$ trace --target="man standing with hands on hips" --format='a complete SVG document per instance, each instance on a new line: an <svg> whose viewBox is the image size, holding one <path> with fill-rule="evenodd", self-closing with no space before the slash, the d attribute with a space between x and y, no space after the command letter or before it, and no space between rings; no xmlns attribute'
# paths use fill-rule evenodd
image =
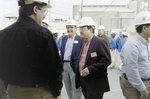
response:
<svg viewBox="0 0 150 99"><path fill-rule="evenodd" d="M81 86L83 94L85 98L86 99L102 99L103 97L104 92L108 91L110 90L108 82L107 72L107 68L110 64L111 63L111 59L109 47L108 43L105 39L94 36L95 26L93 19L89 17L84 17L79 21L80 35L85 41L82 48L79 57L79 61L76 76L76 88L78 88Z"/></svg>
<svg viewBox="0 0 150 99"><path fill-rule="evenodd" d="M67 22L66 27L68 34L68 36L63 37L62 40L61 55L61 59L63 62L63 69L64 67L63 77L66 89L69 99L83 99L83 94L82 96L81 87L80 89L76 89L75 86L75 76L76 70L78 63L78 58L82 45L84 41L85 40L80 37L80 36L76 34L77 28L76 21L72 19L69 19Z"/></svg>
<svg viewBox="0 0 150 99"><path fill-rule="evenodd" d="M134 22L135 28L137 32L137 34L126 42L122 48L120 55L121 57L122 63L123 63L121 71L122 71L122 74L120 78L120 83L123 94L124 95L126 99L150 99L150 39L149 41L150 33L150 12L144 11L145 12L141 12L135 17Z"/></svg>

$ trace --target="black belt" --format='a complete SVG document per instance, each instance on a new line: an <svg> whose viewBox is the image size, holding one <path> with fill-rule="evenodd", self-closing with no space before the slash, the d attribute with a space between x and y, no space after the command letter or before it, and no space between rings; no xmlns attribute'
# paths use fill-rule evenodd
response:
<svg viewBox="0 0 150 99"><path fill-rule="evenodd" d="M125 73L122 73L125 79L128 80L128 79ZM143 81L150 81L150 78L145 79L141 78Z"/></svg>
<svg viewBox="0 0 150 99"><path fill-rule="evenodd" d="M122 73L125 79L128 80L128 79L125 73Z"/></svg>
<svg viewBox="0 0 150 99"><path fill-rule="evenodd" d="M70 62L70 60L65 60L62 62Z"/></svg>
<svg viewBox="0 0 150 99"><path fill-rule="evenodd" d="M143 81L150 81L150 78L144 79L142 78Z"/></svg>
<svg viewBox="0 0 150 99"><path fill-rule="evenodd" d="M37 88L41 87L48 86L47 84L31 84L27 85L15 85L17 86L29 88Z"/></svg>

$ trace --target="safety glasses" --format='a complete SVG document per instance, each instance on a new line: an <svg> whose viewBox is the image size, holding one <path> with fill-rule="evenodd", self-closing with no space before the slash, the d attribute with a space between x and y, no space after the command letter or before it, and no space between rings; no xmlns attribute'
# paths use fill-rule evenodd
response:
<svg viewBox="0 0 150 99"><path fill-rule="evenodd" d="M40 8L38 7L39 10L43 10L44 11L44 15L47 15L48 11L46 8Z"/></svg>
<svg viewBox="0 0 150 99"><path fill-rule="evenodd" d="M77 28L74 26L66 26L66 29L72 28L71 29Z"/></svg>

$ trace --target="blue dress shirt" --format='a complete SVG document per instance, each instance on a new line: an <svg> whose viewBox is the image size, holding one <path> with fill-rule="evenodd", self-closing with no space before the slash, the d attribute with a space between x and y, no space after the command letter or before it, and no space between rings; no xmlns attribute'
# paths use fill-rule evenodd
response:
<svg viewBox="0 0 150 99"><path fill-rule="evenodd" d="M110 43L110 49L116 49L116 43L115 39L111 36L109 37Z"/></svg>
<svg viewBox="0 0 150 99"><path fill-rule="evenodd" d="M116 46L117 50L119 46L119 42L122 37L120 35L116 40Z"/></svg>
<svg viewBox="0 0 150 99"><path fill-rule="evenodd" d="M136 88L139 92L140 90L140 92L145 90L146 88L142 80L141 79L141 78L145 79L150 78L150 47L149 49L150 45L150 42L146 40L138 34L135 34L137 35L133 37L125 43L121 51L121 54L120 54L123 65L122 68L122 73L125 73L127 76L129 81L135 89Z"/></svg>
<svg viewBox="0 0 150 99"><path fill-rule="evenodd" d="M120 53L123 46L127 40L126 39L122 37L119 42L118 46L118 50Z"/></svg>

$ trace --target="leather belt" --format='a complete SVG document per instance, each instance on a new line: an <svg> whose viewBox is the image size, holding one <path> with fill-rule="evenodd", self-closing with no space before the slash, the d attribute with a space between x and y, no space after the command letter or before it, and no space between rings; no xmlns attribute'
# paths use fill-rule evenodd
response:
<svg viewBox="0 0 150 99"><path fill-rule="evenodd" d="M70 62L70 60L65 60L62 62Z"/></svg>
<svg viewBox="0 0 150 99"><path fill-rule="evenodd" d="M141 78L143 82L144 81L150 81L150 78L145 79ZM122 74L127 81L128 79L125 73L122 73Z"/></svg>
<svg viewBox="0 0 150 99"><path fill-rule="evenodd" d="M150 81L150 78L144 79L142 78L143 81Z"/></svg>
<svg viewBox="0 0 150 99"><path fill-rule="evenodd" d="M122 74L127 81L128 79L125 73L122 73Z"/></svg>
<svg viewBox="0 0 150 99"><path fill-rule="evenodd" d="M46 86L48 85L40 84L32 84L28 85L15 85L17 86L30 88L37 88Z"/></svg>

